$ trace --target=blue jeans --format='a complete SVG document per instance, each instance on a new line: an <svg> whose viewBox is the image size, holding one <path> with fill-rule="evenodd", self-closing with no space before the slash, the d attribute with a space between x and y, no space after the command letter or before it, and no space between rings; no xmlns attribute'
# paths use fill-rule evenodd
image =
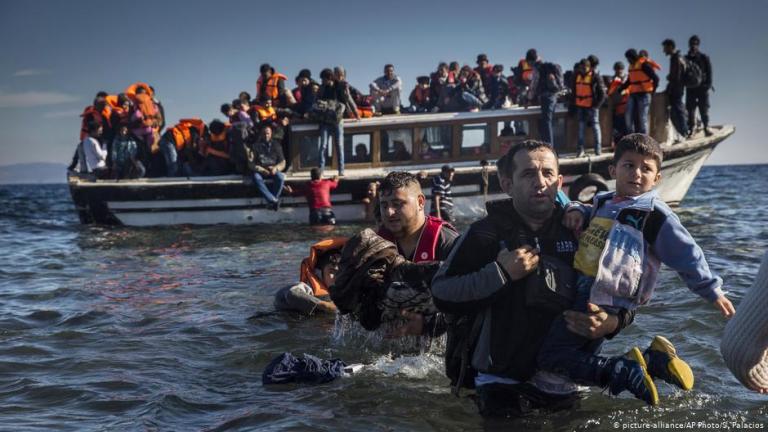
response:
<svg viewBox="0 0 768 432"><path fill-rule="evenodd" d="M550 144L554 148L555 148L553 128L554 115L557 98L555 94L540 95L541 116L540 123L540 134L543 141Z"/></svg>
<svg viewBox="0 0 768 432"><path fill-rule="evenodd" d="M599 121L599 109L593 108L577 107L578 127L578 151L583 151L585 146L585 126L588 126L592 129L595 143L595 154L601 154L601 133Z"/></svg>
<svg viewBox="0 0 768 432"><path fill-rule="evenodd" d="M649 130L649 111L652 97L651 93L631 93L627 103L625 116L627 131L627 133L640 133L647 134ZM636 116L638 121L634 121Z"/></svg>
<svg viewBox="0 0 768 432"><path fill-rule="evenodd" d="M568 330L564 318L560 315L553 323L547 336L538 354L538 365L540 369L560 374L568 377L579 384L598 386L603 386L607 384L605 371L610 359L598 355L601 349L604 339L587 339ZM579 274L577 278L577 287L573 310L586 313L591 287L595 279ZM610 313L616 313L617 310L610 308L603 308Z"/></svg>
<svg viewBox="0 0 768 432"><path fill-rule="evenodd" d="M325 158L331 136L332 134L335 142L335 151L338 157L338 170L341 175L344 171L344 160L343 141L344 139L343 120L334 125L324 124L320 124L321 140L319 158L319 169L324 169L326 162Z"/></svg>
<svg viewBox="0 0 768 432"><path fill-rule="evenodd" d="M687 113L683 99L683 90L677 91L667 91L668 101L670 105L670 114L671 120L676 130L684 137L688 134Z"/></svg>
<svg viewBox="0 0 768 432"><path fill-rule="evenodd" d="M273 180L271 189L267 186L262 175L258 173L253 173L254 182L261 194L268 202L273 204L278 202L281 193L285 182L285 175L279 171L273 176L267 176L267 178L272 178Z"/></svg>
<svg viewBox="0 0 768 432"><path fill-rule="evenodd" d="M178 157L176 147L172 140L162 139L159 144L160 150L162 154L165 161L166 169L166 175L169 177L175 177L178 172Z"/></svg>
<svg viewBox="0 0 768 432"><path fill-rule="evenodd" d="M461 97L464 104L468 110L475 109L475 108L479 109L483 104L481 100L473 94L465 91L461 93Z"/></svg>

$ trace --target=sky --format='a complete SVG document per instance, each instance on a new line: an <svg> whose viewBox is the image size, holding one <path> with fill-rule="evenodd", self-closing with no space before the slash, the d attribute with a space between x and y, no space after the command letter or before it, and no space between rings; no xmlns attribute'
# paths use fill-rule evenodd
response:
<svg viewBox="0 0 768 432"><path fill-rule="evenodd" d="M698 34L702 41L701 50L711 56L715 91L711 98L711 124L735 124L737 133L717 148L708 164L768 163L768 151L762 128L766 122L768 87L768 13L767 1L655 0L621 1L465 1L299 1L277 2L229 0L225 2L201 1L132 1L128 2L0 0L0 165L33 162L69 162L78 141L81 113L100 89L116 94L137 80L153 84L165 108L169 125L184 117L200 117L207 121L220 116L218 107L244 90L254 95L259 65L267 62L289 77L291 87L299 70L306 67L317 77L321 68L344 65L352 85L367 92L368 83L382 74L383 64L393 63L409 92L419 75L431 73L440 61L456 61L474 66L476 55L485 52L493 64L515 65L528 48L536 48L543 58L568 67L589 53L598 55L605 75L627 48L644 48L663 65L662 82L668 63L661 50L661 41L669 37L685 48L689 35Z"/></svg>

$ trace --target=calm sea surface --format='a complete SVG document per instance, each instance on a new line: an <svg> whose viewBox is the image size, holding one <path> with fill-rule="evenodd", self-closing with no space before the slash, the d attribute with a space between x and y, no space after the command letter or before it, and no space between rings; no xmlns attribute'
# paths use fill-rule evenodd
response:
<svg viewBox="0 0 768 432"><path fill-rule="evenodd" d="M577 410L500 424L483 422L470 399L451 396L442 372L439 343L429 354L391 357L392 346L350 329L339 336L333 318L308 318L273 312L272 297L278 288L297 279L300 260L321 234L303 226L235 227L106 228L79 225L66 185L0 187L0 431L38 430L179 430L473 430L520 427L536 430L617 430L635 423L687 423L691 430L722 428L722 422L757 423L768 429L768 396L761 397L742 388L725 367L718 351L724 320L702 300L690 294L674 273L663 271L654 301L639 313L635 325L606 345L607 353L620 353L634 345L645 347L656 333L669 336L695 371L696 387L686 394L660 381L661 407L650 410L631 397L612 398L593 389ZM704 249L713 269L724 277L731 297L738 305L756 274L761 256L768 248L768 166L704 167L677 213ZM285 350L369 364L360 374L321 386L261 386L261 372L268 361ZM337 235L352 234L363 225L337 228Z"/></svg>

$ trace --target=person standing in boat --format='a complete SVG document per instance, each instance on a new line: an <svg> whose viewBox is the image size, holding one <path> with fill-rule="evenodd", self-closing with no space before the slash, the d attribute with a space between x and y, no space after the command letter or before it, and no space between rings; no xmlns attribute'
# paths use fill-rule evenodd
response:
<svg viewBox="0 0 768 432"><path fill-rule="evenodd" d="M693 35L689 40L689 51L686 57L686 61L697 64L701 71L703 79L700 86L687 89L686 96L686 106L688 113L688 124L691 135L695 129L695 119L696 109L698 108L704 130L706 136L711 136L712 132L709 128L709 93L712 88L712 68L709 56L699 51L700 39L697 35Z"/></svg>
<svg viewBox="0 0 768 432"><path fill-rule="evenodd" d="M533 70L528 96L528 102L539 101L541 111L540 128L540 134L543 140L556 148L553 129L554 115L558 95L564 88L562 69L559 65L548 62L543 62L538 56L535 50L529 50L529 54L535 57L535 66Z"/></svg>
<svg viewBox="0 0 768 432"><path fill-rule="evenodd" d="M640 133L647 134L649 130L649 113L652 96L658 86L659 78L655 72L650 60L646 57L640 57L635 49L629 49L624 53L629 65L629 76L626 82L621 86L621 90L628 89L630 94L625 115L625 119L628 133Z"/></svg>
<svg viewBox="0 0 768 432"><path fill-rule="evenodd" d="M432 203L430 215L448 222L453 222L453 203L451 190L451 186L455 170L451 165L443 165L441 169L441 173L432 178Z"/></svg>
<svg viewBox="0 0 768 432"><path fill-rule="evenodd" d="M280 144L273 141L272 136L272 128L268 125L264 125L261 130L258 140L253 144L248 154L248 165L253 174L254 183L270 208L275 211L279 210L280 203L279 199L284 187L285 177L282 171L285 167L286 162ZM272 179L271 187L268 187L265 182L266 179Z"/></svg>
<svg viewBox="0 0 768 432"><path fill-rule="evenodd" d="M614 74L608 90L608 96L612 99L613 117L613 134L614 142L616 142L622 137L627 134L626 129L626 122L625 115L627 102L629 98L629 91L626 89L620 90L626 79L624 64L619 61L613 65Z"/></svg>
<svg viewBox="0 0 768 432"><path fill-rule="evenodd" d="M688 125L686 120L687 114L683 100L685 88L683 77L684 70L686 65L680 52L676 47L674 40L670 39L665 39L662 43L664 54L670 57L670 62L669 73L667 77L668 82L666 92L670 109L670 115L673 125L679 134L684 138L688 136Z"/></svg>
<svg viewBox="0 0 768 432"><path fill-rule="evenodd" d="M352 114L357 121L359 118L357 107L350 93L350 87L346 80L346 74L343 66L336 66L336 73L332 70L328 68L322 70L320 75L322 84L315 99L325 101L333 101L344 106L343 111ZM327 151L331 137L334 139L336 152L338 156L338 172L339 176L344 176L344 155L343 142L344 144L343 118L336 118L334 123L325 122L321 122L319 126L321 138L319 157L319 167L322 171L325 168Z"/></svg>
<svg viewBox="0 0 768 432"><path fill-rule="evenodd" d="M606 93L602 79L596 69L593 69L592 64L589 59L582 59L578 65L576 72L573 89L574 99L578 121L578 153L577 157L581 157L585 156L585 129L587 126L592 129L593 133L595 156L601 154L601 132L599 120L599 110L606 97Z"/></svg>
<svg viewBox="0 0 768 432"><path fill-rule="evenodd" d="M89 122L86 127L87 133L79 145L77 150L79 170L80 174L90 174L97 179L102 179L107 178L109 172L107 164L107 151L100 144L99 139L102 134L103 128L101 124L97 122Z"/></svg>
<svg viewBox="0 0 768 432"><path fill-rule="evenodd" d="M384 178L379 187L379 207L381 222L377 235L396 244L400 255L415 263L430 261L442 261L447 258L459 234L452 225L440 219L425 214L425 198L418 179L415 175L404 171L392 171ZM445 332L445 323L443 314L428 316L411 313L403 313L407 320L407 324L397 329L392 336L415 335L426 334L432 336L437 336Z"/></svg>
<svg viewBox="0 0 768 432"><path fill-rule="evenodd" d="M399 114L401 107L401 97L402 81L395 73L394 67L391 63L384 66L384 75L378 78L370 84L370 91L376 111L385 114Z"/></svg>

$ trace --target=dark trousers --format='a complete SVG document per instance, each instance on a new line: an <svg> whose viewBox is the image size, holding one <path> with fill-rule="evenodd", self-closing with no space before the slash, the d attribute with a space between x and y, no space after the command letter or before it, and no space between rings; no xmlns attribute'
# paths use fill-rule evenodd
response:
<svg viewBox="0 0 768 432"><path fill-rule="evenodd" d="M709 89L704 87L700 87L696 88L688 88L686 92L685 104L688 112L688 124L692 130L695 126L695 118L696 108L698 108L703 125L705 128L709 126L709 117L708 113L709 107Z"/></svg>
<svg viewBox="0 0 768 432"><path fill-rule="evenodd" d="M330 207L322 207L324 208L312 209L309 210L309 221L310 225L335 225L336 223L335 215Z"/></svg>
<svg viewBox="0 0 768 432"><path fill-rule="evenodd" d="M687 112L683 100L683 89L677 89L673 90L671 89L667 91L668 101L670 105L670 115L673 125L678 132L680 134L685 137L688 133L688 123L686 120Z"/></svg>
<svg viewBox="0 0 768 432"><path fill-rule="evenodd" d="M553 126L555 108L557 100L556 95L552 94L550 95L541 95L540 98L541 111L540 128L540 133L542 141L550 144L555 149Z"/></svg>
<svg viewBox="0 0 768 432"><path fill-rule="evenodd" d="M521 384L511 384L493 383L479 386L476 389L477 396L475 400L481 415L487 418L516 418L530 414L537 410L555 411L574 408L579 400L578 394L555 395L542 392L532 385L527 383Z"/></svg>
<svg viewBox="0 0 768 432"><path fill-rule="evenodd" d="M617 142L624 136L627 134L626 121L624 113L619 114L615 114L613 118L613 133L614 141Z"/></svg>

